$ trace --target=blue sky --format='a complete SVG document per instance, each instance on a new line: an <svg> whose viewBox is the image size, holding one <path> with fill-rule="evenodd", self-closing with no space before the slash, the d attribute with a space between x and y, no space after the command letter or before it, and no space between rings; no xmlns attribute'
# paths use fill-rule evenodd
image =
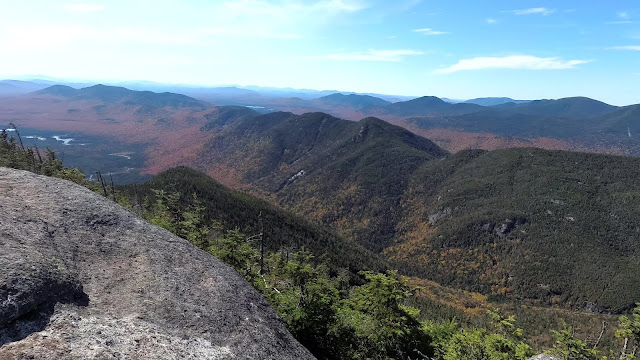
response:
<svg viewBox="0 0 640 360"><path fill-rule="evenodd" d="M140 80L205 85L231 84L322 89L420 96L425 95L462 99L487 96L506 96L522 99L587 96L618 105L640 103L640 3L636 0L602 1L536 1L322 0L241 0L231 1L97 0L89 2L66 0L1 0L0 5L0 77L7 78L30 74L99 81Z"/></svg>

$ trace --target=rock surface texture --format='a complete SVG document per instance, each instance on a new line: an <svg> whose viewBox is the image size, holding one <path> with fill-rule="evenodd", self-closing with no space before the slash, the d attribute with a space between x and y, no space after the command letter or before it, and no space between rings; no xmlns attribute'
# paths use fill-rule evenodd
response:
<svg viewBox="0 0 640 360"><path fill-rule="evenodd" d="M529 360L560 360L559 358L546 354L540 354L538 355L537 355L528 359Z"/></svg>
<svg viewBox="0 0 640 360"><path fill-rule="evenodd" d="M63 180L45 177L22 171L0 168L0 359L304 359L312 359L312 355L290 335L266 300L228 266L182 239L144 221L112 202L82 187Z"/></svg>

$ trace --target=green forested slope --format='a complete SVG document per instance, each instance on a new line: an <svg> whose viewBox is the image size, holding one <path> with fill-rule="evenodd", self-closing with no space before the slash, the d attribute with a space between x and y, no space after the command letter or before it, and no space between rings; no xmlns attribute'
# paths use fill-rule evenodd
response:
<svg viewBox="0 0 640 360"><path fill-rule="evenodd" d="M185 167L180 167L163 172L142 185L126 186L120 188L135 202L142 205L157 200L153 190L161 190L168 194L179 193L181 209L194 204L194 193L197 198L196 202L204 208L203 217L207 224L217 220L224 229L237 229L248 235L258 234L263 228L266 251L284 250L291 252L304 248L319 257L324 255L328 263L338 268L347 268L356 272L360 270L385 270L387 266L378 256L351 240L342 237L289 212L280 209L264 201L247 194L229 189L221 185L207 175Z"/></svg>
<svg viewBox="0 0 640 360"><path fill-rule="evenodd" d="M617 312L629 307L640 297L640 290L635 286L640 280L640 182L640 159L528 148L487 152L477 151L461 152L442 161L427 163L415 173L404 199L406 221L398 235L399 244L387 251L388 255L399 260L412 273L434 279L446 284L514 298L535 298L548 303L563 302L582 308L586 302L596 303ZM422 233L414 231L425 223L429 224Z"/></svg>

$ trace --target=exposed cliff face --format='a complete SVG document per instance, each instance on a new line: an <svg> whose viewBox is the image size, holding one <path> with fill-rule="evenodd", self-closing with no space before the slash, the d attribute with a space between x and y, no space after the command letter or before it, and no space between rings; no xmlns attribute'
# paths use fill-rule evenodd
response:
<svg viewBox="0 0 640 360"><path fill-rule="evenodd" d="M233 270L213 257L166 231L145 222L119 206L88 190L67 181L40 176L27 172L0 168L0 358L60 358L219 359L307 359L313 356L292 338L267 302Z"/></svg>

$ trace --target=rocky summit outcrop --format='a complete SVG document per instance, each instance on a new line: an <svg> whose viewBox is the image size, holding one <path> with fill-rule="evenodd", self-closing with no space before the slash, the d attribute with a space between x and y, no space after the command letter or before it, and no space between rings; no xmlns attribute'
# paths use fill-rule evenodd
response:
<svg viewBox="0 0 640 360"><path fill-rule="evenodd" d="M82 187L66 181L0 167L0 359L312 359L312 355L289 334L275 312L262 297L232 269L184 240L146 222L114 203Z"/></svg>

